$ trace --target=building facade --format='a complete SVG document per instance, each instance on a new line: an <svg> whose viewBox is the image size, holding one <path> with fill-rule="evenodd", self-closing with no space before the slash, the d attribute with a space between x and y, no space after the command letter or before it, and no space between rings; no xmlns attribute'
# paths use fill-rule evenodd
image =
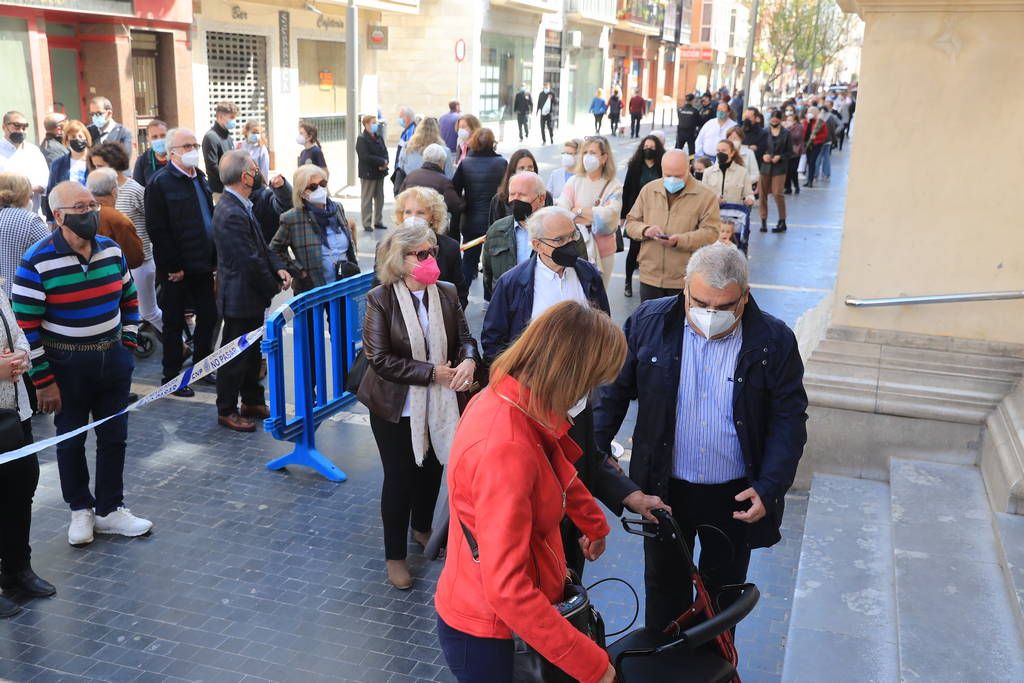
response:
<svg viewBox="0 0 1024 683"><path fill-rule="evenodd" d="M11 0L0 2L0 55L7 66L3 108L21 110L32 123L27 139L40 140L44 115L55 110L88 123L88 99L102 95L112 101L114 118L144 137L145 124L153 118L161 118L173 126L193 124L192 47L189 31L193 17L191 0Z"/></svg>

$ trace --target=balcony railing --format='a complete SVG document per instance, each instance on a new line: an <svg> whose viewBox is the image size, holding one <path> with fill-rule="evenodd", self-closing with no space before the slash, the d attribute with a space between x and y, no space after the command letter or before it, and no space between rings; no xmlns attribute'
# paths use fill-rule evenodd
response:
<svg viewBox="0 0 1024 683"><path fill-rule="evenodd" d="M567 15L575 15L579 20L610 24L616 23L617 17L617 0L565 0L565 11Z"/></svg>
<svg viewBox="0 0 1024 683"><path fill-rule="evenodd" d="M620 21L643 25L660 30L664 21L665 6L656 0L620 0L617 16Z"/></svg>

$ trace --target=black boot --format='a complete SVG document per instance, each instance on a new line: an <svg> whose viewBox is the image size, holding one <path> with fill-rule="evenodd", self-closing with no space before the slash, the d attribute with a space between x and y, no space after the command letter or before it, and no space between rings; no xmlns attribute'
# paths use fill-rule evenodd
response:
<svg viewBox="0 0 1024 683"><path fill-rule="evenodd" d="M0 588L7 592L19 592L30 597L48 597L56 594L56 588L51 584L38 576L30 566L14 574L6 574L0 575Z"/></svg>
<svg viewBox="0 0 1024 683"><path fill-rule="evenodd" d="M19 613L22 608L16 603L6 597L0 596L0 618L9 618Z"/></svg>
<svg viewBox="0 0 1024 683"><path fill-rule="evenodd" d="M624 296L630 299L633 295L633 292L631 279L627 279L625 284L624 291Z"/></svg>
<svg viewBox="0 0 1024 683"><path fill-rule="evenodd" d="M786 232L787 228L785 220L779 220L776 227L772 229L772 233L782 233Z"/></svg>
<svg viewBox="0 0 1024 683"><path fill-rule="evenodd" d="M761 223L760 232L764 233L768 232L767 224L767 220L766 219L762 219Z"/></svg>

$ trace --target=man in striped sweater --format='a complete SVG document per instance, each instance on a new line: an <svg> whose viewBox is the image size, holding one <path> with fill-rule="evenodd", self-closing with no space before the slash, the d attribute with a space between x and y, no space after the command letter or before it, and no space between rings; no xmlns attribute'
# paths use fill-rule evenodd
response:
<svg viewBox="0 0 1024 683"><path fill-rule="evenodd" d="M58 229L28 249L16 274L12 292L14 312L30 344L32 365L29 374L37 391L39 410L54 413L57 434L65 434L96 420L117 414L127 406L134 366L133 354L139 322L137 290L121 249L113 240L97 235L100 207L91 193L77 182L62 182L52 189L48 197ZM63 496L72 510L68 536L70 545L79 546L92 542L94 532L138 537L149 532L153 523L132 515L123 503L123 472L127 432L127 415L121 415L96 427L96 474L95 497L90 491L84 432L57 445L58 465Z"/></svg>

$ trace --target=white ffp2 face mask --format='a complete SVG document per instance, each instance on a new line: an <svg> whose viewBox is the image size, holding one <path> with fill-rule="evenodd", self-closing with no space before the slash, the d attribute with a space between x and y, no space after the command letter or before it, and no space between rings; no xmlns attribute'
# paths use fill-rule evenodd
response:
<svg viewBox="0 0 1024 683"><path fill-rule="evenodd" d="M570 169L575 165L576 161L575 155L567 153L563 153L561 156L561 164L563 168Z"/></svg>
<svg viewBox="0 0 1024 683"><path fill-rule="evenodd" d="M307 201L314 204L325 204L328 197L328 192L326 188L322 187L317 187L316 189L310 192L307 198Z"/></svg>
<svg viewBox="0 0 1024 683"><path fill-rule="evenodd" d="M567 412L570 418L574 419L586 409L588 401L588 396L584 395L581 399L571 406Z"/></svg>
<svg viewBox="0 0 1024 683"><path fill-rule="evenodd" d="M583 159L583 164L584 168L588 173L596 171L601 165L600 159L597 155L591 154L586 154Z"/></svg>
<svg viewBox="0 0 1024 683"><path fill-rule="evenodd" d="M735 313L731 311L723 311L690 306L689 316L692 323L706 338L710 339L726 332L736 325L737 319Z"/></svg>
<svg viewBox="0 0 1024 683"><path fill-rule="evenodd" d="M190 150L181 155L181 163L187 168L192 169L197 167L200 159L200 155L198 150Z"/></svg>

